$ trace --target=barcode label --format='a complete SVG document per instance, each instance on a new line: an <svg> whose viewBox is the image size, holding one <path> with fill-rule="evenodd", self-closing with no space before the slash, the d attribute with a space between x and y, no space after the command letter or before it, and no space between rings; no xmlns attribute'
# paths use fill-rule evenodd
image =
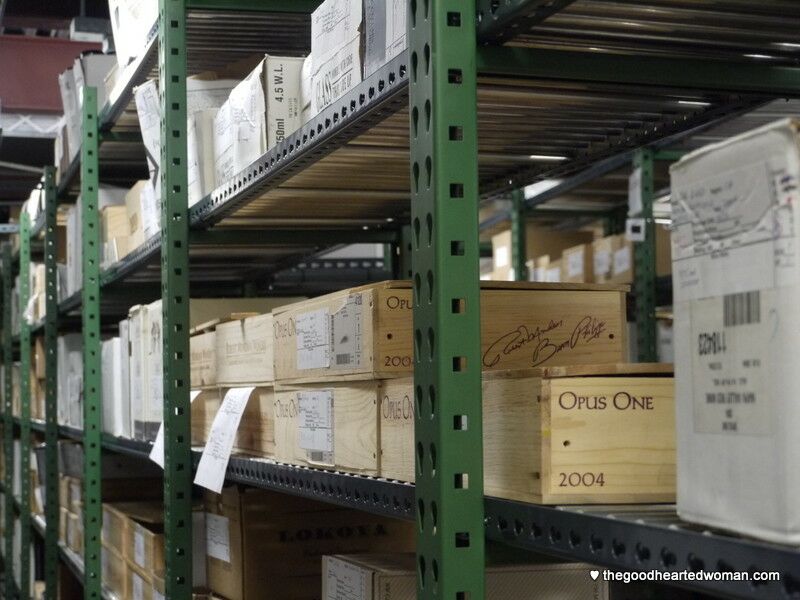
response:
<svg viewBox="0 0 800 600"><path fill-rule="evenodd" d="M336 365L349 365L351 362L351 355L349 354L337 354L336 357Z"/></svg>
<svg viewBox="0 0 800 600"><path fill-rule="evenodd" d="M732 327L742 325L760 323L760 291L726 295L723 298L723 321L725 327Z"/></svg>

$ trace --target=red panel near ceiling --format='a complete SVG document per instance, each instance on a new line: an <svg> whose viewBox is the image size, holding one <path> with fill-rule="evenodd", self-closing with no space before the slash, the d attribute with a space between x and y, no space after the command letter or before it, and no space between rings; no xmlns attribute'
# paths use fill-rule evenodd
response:
<svg viewBox="0 0 800 600"><path fill-rule="evenodd" d="M62 113L62 108L57 77L62 72L71 67L76 57L85 50L99 50L101 45L94 43L76 42L54 38L8 35L0 35L0 96L0 104L3 112L39 112Z"/></svg>

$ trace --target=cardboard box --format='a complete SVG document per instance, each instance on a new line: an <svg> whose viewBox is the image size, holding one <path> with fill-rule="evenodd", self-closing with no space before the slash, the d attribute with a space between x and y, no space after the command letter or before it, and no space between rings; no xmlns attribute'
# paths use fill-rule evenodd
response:
<svg viewBox="0 0 800 600"><path fill-rule="evenodd" d="M223 488L222 495L206 492L208 586L213 592L230 600L284 600L289 597L298 600L314 600L319 598L322 556L326 554L379 551L389 547L401 552L413 552L415 545L415 524L341 508L303 498L297 498L253 488L231 487Z"/></svg>
<svg viewBox="0 0 800 600"><path fill-rule="evenodd" d="M125 200L125 204L129 230L129 245L132 250L142 245L159 226L160 216L155 214L153 210L147 210L143 211L142 195L146 193L145 189L149 182L148 180L140 180L126 193ZM145 209L153 208L151 204L147 203L144 206ZM145 234L146 229L150 235Z"/></svg>
<svg viewBox="0 0 800 600"><path fill-rule="evenodd" d="M731 530L768 541L794 545L800 544L800 470L800 445L796 434L800 426L800 405L796 400L800 386L800 371L797 367L800 289L797 199L797 182L800 177L799 121L782 120L688 154L671 168L673 234L672 239L678 450L678 514L685 520Z"/></svg>
<svg viewBox="0 0 800 600"><path fill-rule="evenodd" d="M67 543L67 529L69 518L69 510L65 507L61 506L59 509L59 540L66 545Z"/></svg>
<svg viewBox="0 0 800 600"><path fill-rule="evenodd" d="M118 64L121 69L137 57L141 56L146 46L146 42L153 34L157 26L158 14L158 4L145 0L109 0L109 11Z"/></svg>
<svg viewBox="0 0 800 600"><path fill-rule="evenodd" d="M589 231L563 231L549 229L531 224L527 224L525 229L526 243L526 261L535 260L539 257L547 256L551 259L556 260L560 258L563 251L576 245L586 243L593 243L593 233ZM493 262L496 280L515 280L511 261L512 254L511 245L512 238L510 229L492 236Z"/></svg>
<svg viewBox="0 0 800 600"><path fill-rule="evenodd" d="M272 387L255 387L249 398L233 442L233 452L263 457L273 457L275 452L274 411L275 392ZM226 388L203 390L192 404L192 428L193 444L205 445L215 417L227 390Z"/></svg>
<svg viewBox="0 0 800 600"><path fill-rule="evenodd" d="M215 169L214 138L214 120L218 111L217 107L198 111L188 117L187 132L188 174L189 208L216 189L217 183Z"/></svg>
<svg viewBox="0 0 800 600"><path fill-rule="evenodd" d="M101 532L102 546L110 548L117 552L123 557L125 556L128 524L128 516L125 511L126 503L103 503L103 519Z"/></svg>
<svg viewBox="0 0 800 600"><path fill-rule="evenodd" d="M69 68L58 76L58 81L64 115L66 123L68 156L67 163L71 162L77 155L81 144L81 127L82 115L78 103L78 99L73 69Z"/></svg>
<svg viewBox="0 0 800 600"><path fill-rule="evenodd" d="M324 0L311 15L312 94L311 105L311 113L312 117L361 82L362 78L363 51L362 38L364 12L362 0Z"/></svg>
<svg viewBox="0 0 800 600"><path fill-rule="evenodd" d="M634 271L634 244L626 239L624 235L620 235L616 237L616 242L612 257L612 266L611 275L609 279L609 283L629 284L633 283Z"/></svg>
<svg viewBox="0 0 800 600"><path fill-rule="evenodd" d="M125 561L121 554L114 549L103 544L101 551L101 578L104 585L114 593L123 598L125 593L126 567Z"/></svg>
<svg viewBox="0 0 800 600"><path fill-rule="evenodd" d="M76 553L82 556L84 543L83 536L83 525L82 506L78 506L79 509L77 513L67 512L66 539L66 545Z"/></svg>
<svg viewBox="0 0 800 600"><path fill-rule="evenodd" d="M216 372L217 382L221 385L229 386L252 383L259 384L274 382L273 329L273 315L268 313L218 324L216 330Z"/></svg>
<svg viewBox="0 0 800 600"><path fill-rule="evenodd" d="M159 503L154 505L154 514L141 513L132 515L126 530L127 539L126 544L126 556L131 563L145 573L151 573L157 571L161 571L165 568L164 557L163 510L163 506Z"/></svg>
<svg viewBox="0 0 800 600"><path fill-rule="evenodd" d="M417 578L418 568L414 554L397 554L330 555L323 558L322 599L330 600L415 600L417 596ZM593 580L589 575L592 566L585 564L543 563L527 564L489 565L486 570L486 600L504 600L530 598L534 589L536 598L565 598L607 600L609 596L608 584L600 578Z"/></svg>
<svg viewBox="0 0 800 600"><path fill-rule="evenodd" d="M267 55L264 62L264 76L267 130L266 148L268 149L283 141L285 137L300 128L302 124L301 117L301 82L304 57L280 57Z"/></svg>
<svg viewBox="0 0 800 600"><path fill-rule="evenodd" d="M130 234L130 227L127 214L127 205L115 205L106 207L100 212L101 241L106 242L118 238L127 238Z"/></svg>
<svg viewBox="0 0 800 600"><path fill-rule="evenodd" d="M85 52L80 56L76 58L73 65L73 71L79 108L83 107L83 91L85 87L94 87L97 91L97 102L98 112L102 110L108 98L104 84L107 73L115 66L116 59L114 55L91 52Z"/></svg>
<svg viewBox="0 0 800 600"><path fill-rule="evenodd" d="M674 391L671 365L649 364L622 364L563 367L483 374L484 489L487 495L518 501L552 504L672 502L675 494L675 448ZM413 482L415 473L413 381L409 378L381 381L380 440L381 447L380 476L390 479Z"/></svg>
<svg viewBox="0 0 800 600"><path fill-rule="evenodd" d="M39 379L44 379L46 375L45 369L46 357L44 347L44 339L41 335L34 338L33 363L35 376Z"/></svg>
<svg viewBox="0 0 800 600"><path fill-rule="evenodd" d="M330 294L274 310L275 352L275 376L278 383L325 381L344 376L368 379L396 376L412 372L413 333L411 288L408 281L388 281ZM617 362L624 360L627 346L625 339L625 287L613 287L483 282L481 295L482 327L482 365L485 370L500 370L538 366L546 364L571 364Z"/></svg>
<svg viewBox="0 0 800 600"><path fill-rule="evenodd" d="M374 476L379 475L379 432L378 412L382 394L381 381L353 381L326 384L283 387L276 389L274 407L275 449L276 460L293 464L321 467Z"/></svg>
<svg viewBox="0 0 800 600"><path fill-rule="evenodd" d="M559 283L561 280L561 269L562 261L560 258L557 260L553 260L549 261L549 265L545 272L545 281L549 283Z"/></svg>
<svg viewBox="0 0 800 600"><path fill-rule="evenodd" d="M216 385L217 381L216 336L216 331L212 330L190 336L190 376L192 389L202 388Z"/></svg>
<svg viewBox="0 0 800 600"><path fill-rule="evenodd" d="M124 373L123 362L128 362L128 352L127 347L123 347L122 340L117 336L101 343L102 404L103 412L103 431L116 437L131 437L130 410L128 380L120 376Z"/></svg>
<svg viewBox="0 0 800 600"><path fill-rule="evenodd" d="M129 310L130 362L130 402L135 439L153 441L162 422L163 396L162 301L158 300L148 305L136 305ZM213 320L224 318L234 312L266 312L282 300L263 298L205 298L190 300L190 327L195 327Z"/></svg>
<svg viewBox="0 0 800 600"><path fill-rule="evenodd" d="M606 283L611 279L614 260L614 254L619 246L619 236L607 236L593 241L592 245L593 267L594 278L596 283Z"/></svg>
<svg viewBox="0 0 800 600"><path fill-rule="evenodd" d="M561 281L572 283L590 283L594 281L593 268L594 265L592 252L593 248L591 244L580 244L580 245L563 250L561 261Z"/></svg>

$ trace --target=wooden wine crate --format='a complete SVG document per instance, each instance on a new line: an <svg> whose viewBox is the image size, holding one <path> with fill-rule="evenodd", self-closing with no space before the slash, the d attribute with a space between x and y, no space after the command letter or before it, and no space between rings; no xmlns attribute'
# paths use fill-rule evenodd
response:
<svg viewBox="0 0 800 600"><path fill-rule="evenodd" d="M608 365L560 367L484 374L483 391L484 487L486 495L527 502L551 504L673 502L675 497L675 438L674 393L671 365L653 364ZM382 403L380 413L380 475L389 479L413 482L415 473L413 388L411 379L395 379L381 382Z"/></svg>
<svg viewBox="0 0 800 600"><path fill-rule="evenodd" d="M274 310L275 360L275 378L278 383L302 383L327 381L333 378L370 379L402 376L413 371L412 290L408 281L389 281L342 291ZM622 362L626 359L625 286L496 282L482 282L481 303L482 329L482 369L492 371L555 365ZM464 308L462 301L453 298L452 309L455 313ZM427 334L421 342L422 352L430 352ZM457 315L452 324L457 327Z"/></svg>
<svg viewBox="0 0 800 600"><path fill-rule="evenodd" d="M257 315L218 324L216 330L216 371L217 381L220 385L263 384L272 384L274 379L273 356L273 315L269 314Z"/></svg>
<svg viewBox="0 0 800 600"><path fill-rule="evenodd" d="M254 389L249 398L241 419L233 444L233 452L262 457L273 457L275 449L273 412L274 392L272 386L262 386ZM191 411L192 437L192 445L198 446L205 445L215 417L229 388L209 388L201 391L192 403Z"/></svg>
<svg viewBox="0 0 800 600"><path fill-rule="evenodd" d="M274 409L275 439L275 459L282 462L341 470L361 474L377 476L379 468L378 443L378 410L381 382L377 380L364 381L346 381L314 385L310 384L281 387L276 387Z"/></svg>

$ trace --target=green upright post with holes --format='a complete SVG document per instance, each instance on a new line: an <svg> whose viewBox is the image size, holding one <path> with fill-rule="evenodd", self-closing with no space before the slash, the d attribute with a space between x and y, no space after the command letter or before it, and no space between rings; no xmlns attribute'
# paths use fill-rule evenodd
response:
<svg viewBox="0 0 800 600"><path fill-rule="evenodd" d="M82 300L84 421L84 599L98 600L101 596L101 531L102 517L101 494L101 424L102 408L100 325L100 242L98 198L99 178L97 104L97 90L89 86L84 89L83 112L83 137L81 151Z"/></svg>
<svg viewBox="0 0 800 600"><path fill-rule="evenodd" d="M414 352L417 516L419 527L418 547L418 597L423 599L480 600L484 598L484 539L479 281L476 58L475 0L410 0L408 21L410 64L410 117L414 314Z"/></svg>
<svg viewBox="0 0 800 600"><path fill-rule="evenodd" d="M45 519L46 523L44 565L46 592L47 600L55 600L58 596L58 564L59 560L58 537L60 513L59 508L58 449L57 400L57 352L58 306L57 286L58 274L56 258L57 240L57 192L55 182L55 169L51 166L45 168L44 174L45 212L45 237L44 244L46 307L44 330L45 374Z"/></svg>
<svg viewBox="0 0 800 600"><path fill-rule="evenodd" d="M19 591L21 599L30 597L30 555L31 533L30 494L30 471L31 433L30 420L31 411L30 400L31 332L30 315L22 314L20 320L20 499L20 556ZM23 211L21 216L20 241L20 294L19 303L20 311L27 311L30 296L31 228L30 219L27 211Z"/></svg>
<svg viewBox="0 0 800 600"><path fill-rule="evenodd" d="M654 157L651 149L639 149L635 154L633 163L634 169L640 171L640 190L642 210L640 216L644 221L645 241L635 242L635 278L634 287L636 302L636 316L638 351L639 362L657 362L655 308L655 281L656 277L655 240L655 226L653 216L654 176Z"/></svg>
<svg viewBox="0 0 800 600"><path fill-rule="evenodd" d="M526 244L526 230L525 215L524 192L521 188L512 192L511 227L511 262L514 273L514 281L528 281L528 270L526 262L527 255Z"/></svg>
<svg viewBox="0 0 800 600"><path fill-rule="evenodd" d="M186 0L160 0L159 61L162 124L161 129L161 225L162 229L161 264L162 276L165 458L164 480L166 560L165 596L171 600L190 600L192 593L192 474L189 387L189 267L187 150L186 133L187 116L186 101Z"/></svg>
<svg viewBox="0 0 800 600"><path fill-rule="evenodd" d="M5 501L4 516L5 543L4 547L5 563L5 598L14 598L13 554L14 550L13 542L14 526L13 477L13 388L12 375L13 371L12 330L12 304L11 300L14 280L12 267L11 243L4 243L2 250L2 264L3 298L2 302L3 336L4 400L4 413L3 417L4 433L3 437L4 451L4 497Z"/></svg>

